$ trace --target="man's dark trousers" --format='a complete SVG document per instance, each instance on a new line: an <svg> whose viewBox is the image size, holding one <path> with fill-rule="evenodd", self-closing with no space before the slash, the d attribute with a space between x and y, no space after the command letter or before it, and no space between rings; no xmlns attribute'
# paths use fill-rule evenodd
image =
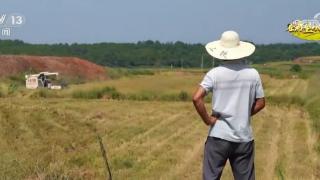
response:
<svg viewBox="0 0 320 180"><path fill-rule="evenodd" d="M254 141L237 143L213 137L208 137L205 144L203 166L203 180L216 180L220 179L223 169L228 159L229 159L235 180L255 180L254 159Z"/></svg>

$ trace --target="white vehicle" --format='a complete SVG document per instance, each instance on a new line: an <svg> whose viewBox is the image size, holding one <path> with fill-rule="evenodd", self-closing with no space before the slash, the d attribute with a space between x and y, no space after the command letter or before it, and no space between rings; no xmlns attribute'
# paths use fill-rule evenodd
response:
<svg viewBox="0 0 320 180"><path fill-rule="evenodd" d="M26 88L29 89L36 89L40 87L41 88L57 89L61 89L62 88L61 85L53 85L51 81L48 77L50 76L54 76L56 77L60 74L56 72L49 73L51 72L40 72L39 74L35 74L27 75L25 76L26 80Z"/></svg>

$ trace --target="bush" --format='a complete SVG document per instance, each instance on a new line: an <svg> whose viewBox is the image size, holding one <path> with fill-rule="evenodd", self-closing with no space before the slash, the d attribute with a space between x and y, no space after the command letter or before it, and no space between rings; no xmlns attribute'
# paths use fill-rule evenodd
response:
<svg viewBox="0 0 320 180"><path fill-rule="evenodd" d="M291 66L290 71L295 72L301 72L302 70L301 66L299 64L295 64Z"/></svg>

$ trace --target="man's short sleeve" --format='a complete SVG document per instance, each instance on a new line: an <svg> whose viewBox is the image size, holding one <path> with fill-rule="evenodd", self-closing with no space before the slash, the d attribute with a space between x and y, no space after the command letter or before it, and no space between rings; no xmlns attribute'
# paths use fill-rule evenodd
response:
<svg viewBox="0 0 320 180"><path fill-rule="evenodd" d="M255 92L255 98L263 98L264 96L264 92L261 79L259 75L258 77L257 84L256 83Z"/></svg>
<svg viewBox="0 0 320 180"><path fill-rule="evenodd" d="M201 83L200 82L200 86L204 88L207 93L211 91L212 91L214 82L213 83L213 78L210 76L212 75L209 71L204 77Z"/></svg>

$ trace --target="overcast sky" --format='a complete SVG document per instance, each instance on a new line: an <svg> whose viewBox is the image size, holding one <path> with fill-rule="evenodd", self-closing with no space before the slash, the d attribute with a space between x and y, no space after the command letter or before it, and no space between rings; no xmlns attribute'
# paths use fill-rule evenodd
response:
<svg viewBox="0 0 320 180"><path fill-rule="evenodd" d="M259 44L263 43L290 42L304 42L293 37L285 31L288 23L296 19L311 19L315 14L320 12L320 0L265 0L261 1L255 0L223 0L219 1L211 0L22 0L1 0L0 13L8 13L6 14L16 13L23 14L26 18L26 24L21 27L12 29L10 39L20 39L27 42L34 43L74 43L117 42L134 42L144 40L158 40L162 42L168 42L181 41L191 43L205 43L220 38L221 33L226 30L235 30L239 32L241 39L249 40ZM1 40L5 38L0 35Z"/></svg>

